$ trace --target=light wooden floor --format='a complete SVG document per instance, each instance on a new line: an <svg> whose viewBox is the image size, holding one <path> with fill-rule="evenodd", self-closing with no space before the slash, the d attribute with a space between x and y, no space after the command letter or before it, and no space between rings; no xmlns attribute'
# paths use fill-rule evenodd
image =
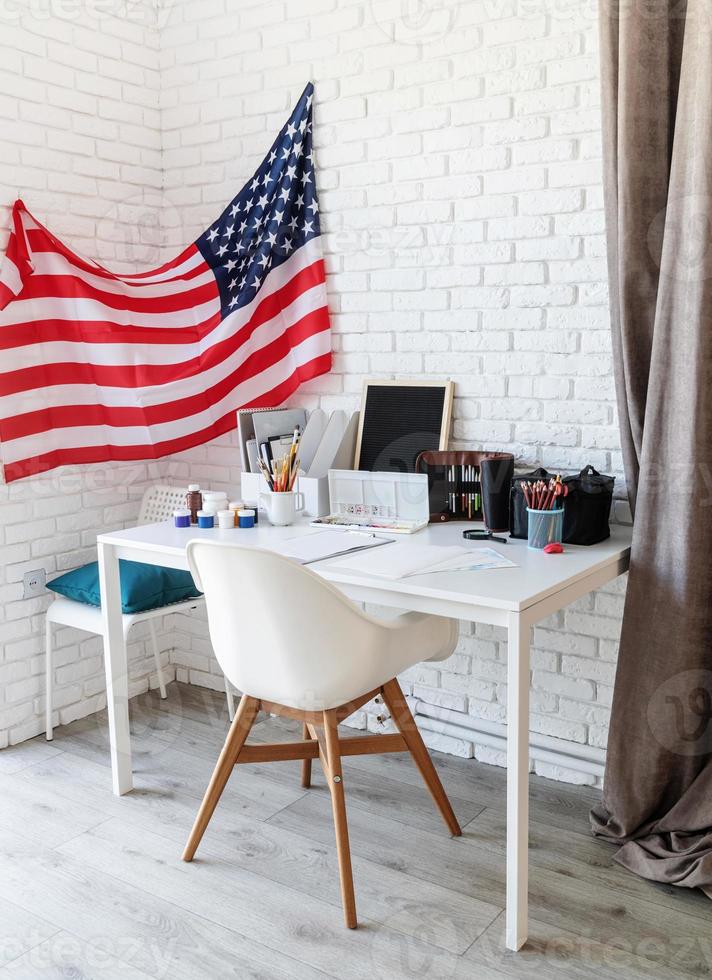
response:
<svg viewBox="0 0 712 980"><path fill-rule="evenodd" d="M471 980L550 980L679 978L712 976L712 904L700 894L642 882L612 863L613 849L588 836L587 812L597 794L532 777L531 876L531 940L519 955L503 950L505 771L441 755L435 760L465 833L459 840L449 838L410 760L403 755L346 758L345 779L360 926L354 933L343 928L329 797L318 765L312 790L299 787L299 762L241 767L233 776L192 866L181 863L180 854L228 725L224 697L173 683L167 703L150 694L131 703L136 791L122 799L111 795L105 716L96 716L58 729L52 745L40 738L0 753L0 979L47 977L195 980L227 977L299 980L303 978ZM294 736L289 723L265 718L255 727L252 739L271 741Z"/></svg>

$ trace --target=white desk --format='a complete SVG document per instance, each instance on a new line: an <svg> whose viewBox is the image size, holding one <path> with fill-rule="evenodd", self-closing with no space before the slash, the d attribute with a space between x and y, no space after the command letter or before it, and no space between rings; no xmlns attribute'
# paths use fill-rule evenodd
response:
<svg viewBox="0 0 712 980"><path fill-rule="evenodd" d="M337 568L338 558L309 566L356 600L447 616L467 621L504 626L508 629L507 758L507 884L506 947L517 951L527 939L528 872L529 674L531 626L628 569L631 530L614 526L610 540L590 548L567 546L564 554L551 556L529 550L523 541L511 541L506 545L492 545L517 563L517 567L482 571L429 574L392 582L364 574L353 574ZM176 529L169 523L155 524L98 536L98 554L106 641L105 656L110 742L114 792L121 795L133 789L128 707L127 658L121 622L118 558L187 569L186 542L199 536L269 549L282 539L312 532L306 522L287 528L274 528L264 523L252 530L221 530ZM432 526L412 536L397 536L400 543L463 544L462 523Z"/></svg>

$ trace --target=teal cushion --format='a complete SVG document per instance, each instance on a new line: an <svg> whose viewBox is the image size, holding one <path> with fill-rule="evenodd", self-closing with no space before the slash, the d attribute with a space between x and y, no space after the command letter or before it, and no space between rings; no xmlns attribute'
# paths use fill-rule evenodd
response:
<svg viewBox="0 0 712 980"><path fill-rule="evenodd" d="M174 569L126 560L119 560L122 609L123 613L136 613L201 596L189 571ZM47 584L49 589L68 598L96 606L101 606L98 563L94 562L61 575Z"/></svg>

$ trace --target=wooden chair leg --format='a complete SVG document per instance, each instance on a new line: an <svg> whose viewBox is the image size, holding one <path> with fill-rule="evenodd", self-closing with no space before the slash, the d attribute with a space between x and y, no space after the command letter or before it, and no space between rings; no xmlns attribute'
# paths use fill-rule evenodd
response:
<svg viewBox="0 0 712 980"><path fill-rule="evenodd" d="M259 709L259 700L243 694L235 716L197 815L187 843L182 856L184 861L191 862L235 764L241 750L249 734Z"/></svg>
<svg viewBox="0 0 712 980"><path fill-rule="evenodd" d="M384 700L399 731L402 735L435 803L453 836L461 836L461 829L428 751L423 741L412 714L397 680L393 679L385 684L382 689Z"/></svg>
<svg viewBox="0 0 712 980"><path fill-rule="evenodd" d="M328 768L327 778L331 795L340 877L341 891L345 925L354 930L357 926L357 920L349 840L338 733L338 725L335 710L324 711L324 730Z"/></svg>
<svg viewBox="0 0 712 980"><path fill-rule="evenodd" d="M301 786L304 788L311 788L312 759L304 759L302 763L301 782ZM311 740L311 735L308 727L306 723L302 723L302 737L304 741Z"/></svg>

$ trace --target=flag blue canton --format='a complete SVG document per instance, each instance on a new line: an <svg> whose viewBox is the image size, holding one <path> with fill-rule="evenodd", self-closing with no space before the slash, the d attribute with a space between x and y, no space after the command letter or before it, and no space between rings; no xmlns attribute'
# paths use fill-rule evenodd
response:
<svg viewBox="0 0 712 980"><path fill-rule="evenodd" d="M254 300L268 272L286 261L295 250L320 233L319 215L312 148L312 113L313 85L309 83L267 155L253 175L216 221L194 243L215 275L219 289L222 317Z"/></svg>

